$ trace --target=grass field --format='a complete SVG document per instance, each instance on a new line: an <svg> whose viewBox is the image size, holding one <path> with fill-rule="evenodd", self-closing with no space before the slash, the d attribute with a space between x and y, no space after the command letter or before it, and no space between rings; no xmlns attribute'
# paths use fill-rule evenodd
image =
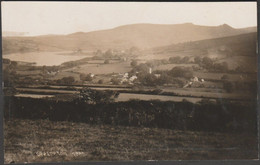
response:
<svg viewBox="0 0 260 165"><path fill-rule="evenodd" d="M168 96L157 95L141 94L125 93L120 93L117 99L115 100L118 101L128 101L132 99L147 100L153 100L168 101L172 101L179 102L185 99L189 101L189 102L196 103L196 102L201 101L202 98L192 98L184 97Z"/></svg>
<svg viewBox="0 0 260 165"><path fill-rule="evenodd" d="M227 75L228 76L228 80L231 81L238 81L247 82L256 81L257 77L256 73L250 73L252 74L244 73L238 73L234 74L226 73L218 73L202 72L194 72L194 76L196 76L200 78L206 79L207 81L207 79L216 80L221 80L221 79L223 75Z"/></svg>
<svg viewBox="0 0 260 165"><path fill-rule="evenodd" d="M257 137L250 134L236 134L204 132L180 131L176 130L152 128L141 128L106 125L91 125L82 123L64 122L52 122L48 120L26 120L15 119L4 122L4 131L5 163L9 163L13 160L15 163L28 162L45 162L68 161L99 161L122 160L195 160L222 159L257 159Z"/></svg>
<svg viewBox="0 0 260 165"><path fill-rule="evenodd" d="M253 93L248 91L238 92L228 93L223 90L219 89L220 90L216 89L198 88L180 88L176 89L172 88L163 88L165 89L161 89L165 92L173 92L181 96L186 95L194 96L199 97L203 97L216 98L223 99L221 98L229 99L233 98L234 99L246 99L254 97Z"/></svg>
<svg viewBox="0 0 260 165"><path fill-rule="evenodd" d="M70 68L62 71L70 72L79 73L89 74L88 73L98 74L102 74L119 73L123 73L128 72L132 69L130 65L130 62L117 62L119 63L101 64L93 64L93 63L81 65L76 67Z"/></svg>
<svg viewBox="0 0 260 165"><path fill-rule="evenodd" d="M161 65L154 68L154 70L171 70L173 68L178 66L182 67L186 67L199 66L196 64L163 64L165 65Z"/></svg>

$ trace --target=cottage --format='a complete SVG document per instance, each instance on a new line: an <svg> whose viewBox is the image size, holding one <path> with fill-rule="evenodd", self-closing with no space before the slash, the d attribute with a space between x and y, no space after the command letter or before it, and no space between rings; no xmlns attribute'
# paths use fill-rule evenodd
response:
<svg viewBox="0 0 260 165"><path fill-rule="evenodd" d="M122 76L125 78L128 78L128 73L126 73Z"/></svg>
<svg viewBox="0 0 260 165"><path fill-rule="evenodd" d="M161 76L161 74L154 74L156 78L160 78Z"/></svg>
<svg viewBox="0 0 260 165"><path fill-rule="evenodd" d="M199 81L198 77L194 77L190 79L192 80L190 81L197 82Z"/></svg>
<svg viewBox="0 0 260 165"><path fill-rule="evenodd" d="M91 73L90 76L92 79L95 75Z"/></svg>
<svg viewBox="0 0 260 165"><path fill-rule="evenodd" d="M137 79L137 76L133 75L135 76L130 77L129 80L130 81L132 82Z"/></svg>

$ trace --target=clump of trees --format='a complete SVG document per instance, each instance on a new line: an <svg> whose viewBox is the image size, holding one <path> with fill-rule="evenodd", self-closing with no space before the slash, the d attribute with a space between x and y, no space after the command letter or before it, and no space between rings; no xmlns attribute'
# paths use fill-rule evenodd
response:
<svg viewBox="0 0 260 165"><path fill-rule="evenodd" d="M168 73L170 76L175 77L179 77L187 79L189 79L193 77L193 73L190 68L186 67L175 67L171 69Z"/></svg>
<svg viewBox="0 0 260 165"><path fill-rule="evenodd" d="M72 76L67 76L69 77L64 77L61 79L57 80L57 83L60 84L72 85L75 81L75 78Z"/></svg>
<svg viewBox="0 0 260 165"><path fill-rule="evenodd" d="M99 81L98 79L98 84L103 84L104 82L101 78Z"/></svg>
<svg viewBox="0 0 260 165"><path fill-rule="evenodd" d="M137 62L138 61L134 60L129 64L133 67L136 67L137 66Z"/></svg>
<svg viewBox="0 0 260 165"><path fill-rule="evenodd" d="M120 81L118 78L114 77L111 79L112 84L117 85L121 82Z"/></svg>
<svg viewBox="0 0 260 165"><path fill-rule="evenodd" d="M110 62L107 58L104 62L104 64L109 64Z"/></svg>
<svg viewBox="0 0 260 165"><path fill-rule="evenodd" d="M81 89L79 94L77 94L78 96L79 101L85 102L89 104L94 104L107 103L114 102L115 98L117 98L119 94L118 92L110 90L95 90L88 88L85 88Z"/></svg>
<svg viewBox="0 0 260 165"><path fill-rule="evenodd" d="M194 59L194 62L200 66L201 67L213 72L220 72L224 73L229 71L228 65L227 62L220 62L218 63L216 62L212 59L208 57L204 57L202 58L198 56L197 55Z"/></svg>
<svg viewBox="0 0 260 165"><path fill-rule="evenodd" d="M8 60L8 59L4 60L3 61L3 62L5 66L3 69L3 77L4 85L7 86L13 86L18 80L18 75L16 71L18 65L17 62Z"/></svg>
<svg viewBox="0 0 260 165"><path fill-rule="evenodd" d="M234 86L231 82L227 81L224 81L223 84L223 89L224 89L229 93L233 92L234 90Z"/></svg>
<svg viewBox="0 0 260 165"><path fill-rule="evenodd" d="M187 56L183 57L177 56L175 57L171 57L169 58L169 62L173 64L178 64L183 63L183 64L191 62L190 61L190 57Z"/></svg>
<svg viewBox="0 0 260 165"><path fill-rule="evenodd" d="M137 75L139 82L143 85L150 86L154 86L158 84L157 79L157 78L154 74L140 73Z"/></svg>
<svg viewBox="0 0 260 165"><path fill-rule="evenodd" d="M92 81L93 79L91 76L91 74L80 74L80 80L85 81Z"/></svg>

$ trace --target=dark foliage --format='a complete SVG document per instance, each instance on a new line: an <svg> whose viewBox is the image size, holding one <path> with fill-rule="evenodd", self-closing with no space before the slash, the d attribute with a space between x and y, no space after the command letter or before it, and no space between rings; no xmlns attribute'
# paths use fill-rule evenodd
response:
<svg viewBox="0 0 260 165"><path fill-rule="evenodd" d="M204 101L199 104L194 104L186 101L180 102L175 102L145 101L134 100L126 102L99 102L95 104L89 104L82 101L62 101L43 99L5 97L5 119L12 117L18 118L41 119L49 119L55 121L59 121L64 120L78 122L83 122L95 124L107 124L131 126L136 126L153 127L174 129L187 130L212 131L220 131L249 132L256 133L256 108L255 104L248 104L225 102L221 100L216 104L208 101Z"/></svg>

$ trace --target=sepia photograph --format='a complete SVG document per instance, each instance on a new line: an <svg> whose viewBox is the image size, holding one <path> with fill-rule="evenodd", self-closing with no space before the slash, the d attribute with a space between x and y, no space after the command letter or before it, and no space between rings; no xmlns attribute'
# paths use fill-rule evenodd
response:
<svg viewBox="0 0 260 165"><path fill-rule="evenodd" d="M257 87L257 2L93 2L1 1L1 7L3 109L4 163L92 162L115 161L141 161L212 160L258 160Z"/></svg>

